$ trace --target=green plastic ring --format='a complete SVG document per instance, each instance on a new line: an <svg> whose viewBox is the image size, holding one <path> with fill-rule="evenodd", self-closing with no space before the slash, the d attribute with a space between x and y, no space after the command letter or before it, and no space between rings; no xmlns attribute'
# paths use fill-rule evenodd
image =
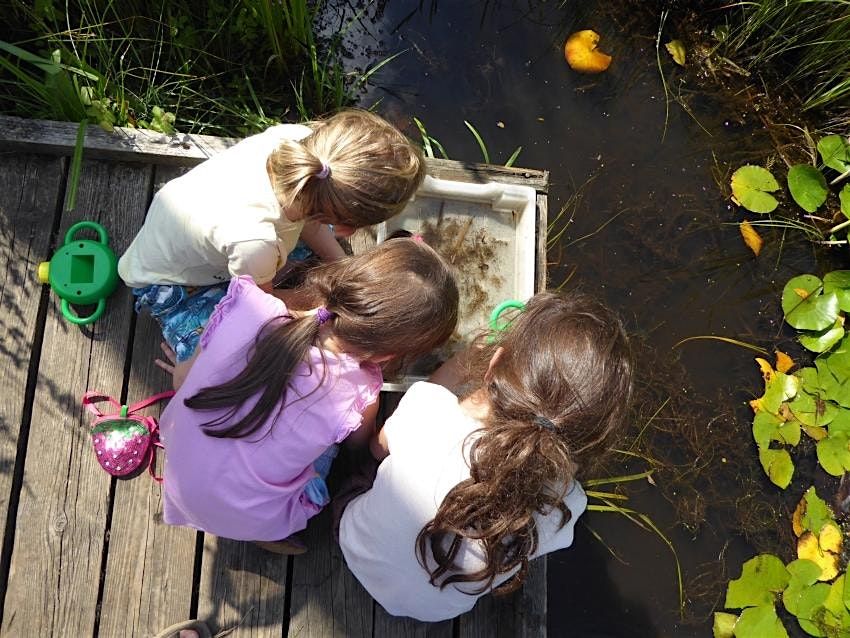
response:
<svg viewBox="0 0 850 638"><path fill-rule="evenodd" d="M506 300L495 307L490 316L489 325L491 330L500 332L505 330L510 325L510 321L500 324L499 319L502 313L509 309L515 309L521 311L525 309L525 303L515 300Z"/></svg>

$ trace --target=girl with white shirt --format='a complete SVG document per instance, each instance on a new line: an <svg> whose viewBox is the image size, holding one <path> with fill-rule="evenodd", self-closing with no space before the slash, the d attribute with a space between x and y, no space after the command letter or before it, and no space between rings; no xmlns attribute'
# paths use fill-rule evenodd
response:
<svg viewBox="0 0 850 638"><path fill-rule="evenodd" d="M571 545L576 521L586 507L587 499L576 477L578 471L606 448L623 423L631 392L632 366L629 345L620 321L606 306L580 293L561 295L547 292L534 296L506 329L445 364L429 381L413 384L373 443L373 454L382 459L372 488L347 504L340 521L339 541L348 566L366 589L390 614L430 621L444 620L471 610L478 598L489 592L508 593L521 585L531 559Z"/></svg>

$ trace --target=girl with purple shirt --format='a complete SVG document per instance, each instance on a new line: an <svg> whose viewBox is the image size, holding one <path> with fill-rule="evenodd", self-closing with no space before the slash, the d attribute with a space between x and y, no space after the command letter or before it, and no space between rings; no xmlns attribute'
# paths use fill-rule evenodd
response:
<svg viewBox="0 0 850 638"><path fill-rule="evenodd" d="M298 294L308 310L297 310L262 290L247 276L234 278L212 314L193 357L182 363L157 362L172 374L176 393L159 421L166 454L164 477L164 522L188 526L226 538L265 542L265 548L287 554L305 551L295 540L284 540L306 527L308 520L329 502L324 482L336 445L351 435L366 442L372 434L382 380L381 366L389 361L418 356L434 349L453 333L457 319L458 291L449 266L425 243L404 239L388 240L367 253L323 265L309 272Z"/></svg>

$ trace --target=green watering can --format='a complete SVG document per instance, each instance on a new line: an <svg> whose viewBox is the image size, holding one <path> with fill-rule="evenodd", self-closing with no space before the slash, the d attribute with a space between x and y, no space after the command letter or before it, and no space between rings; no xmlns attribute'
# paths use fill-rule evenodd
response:
<svg viewBox="0 0 850 638"><path fill-rule="evenodd" d="M65 236L64 245L57 250L50 261L40 263L38 267L38 278L41 283L48 283L61 299L61 311L65 318L73 324L83 325L92 323L101 317L105 309L106 299L115 289L118 282L117 259L115 254L109 246L106 230L99 223L88 221L81 221L70 227ZM81 305L97 304L95 310L88 316L80 317L71 310L70 304ZM93 229L98 235L99 241L84 239L75 239L74 234L83 229Z"/></svg>

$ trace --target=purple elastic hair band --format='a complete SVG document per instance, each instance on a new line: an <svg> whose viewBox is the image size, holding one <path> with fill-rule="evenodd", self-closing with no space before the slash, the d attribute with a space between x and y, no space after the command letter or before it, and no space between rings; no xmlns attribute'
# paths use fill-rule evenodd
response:
<svg viewBox="0 0 850 638"><path fill-rule="evenodd" d="M317 309L316 314L316 320L319 327L335 316L335 313L331 312L326 307L322 306Z"/></svg>
<svg viewBox="0 0 850 638"><path fill-rule="evenodd" d="M330 176L331 172L330 166L322 161L322 167L320 172L316 174L317 179L322 179L322 180L326 179Z"/></svg>

